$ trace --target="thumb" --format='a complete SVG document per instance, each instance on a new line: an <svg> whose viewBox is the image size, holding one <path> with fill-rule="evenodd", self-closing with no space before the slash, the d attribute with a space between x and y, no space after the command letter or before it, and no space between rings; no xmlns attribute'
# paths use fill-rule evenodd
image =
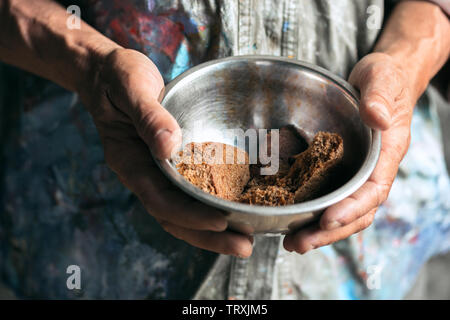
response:
<svg viewBox="0 0 450 320"><path fill-rule="evenodd" d="M149 147L155 157L162 159L170 158L172 154L180 148L182 141L182 135L181 130L178 124L171 114L166 109L161 106L156 99L140 104L140 111L138 116L133 121L139 135Z"/></svg>
<svg viewBox="0 0 450 320"><path fill-rule="evenodd" d="M382 64L375 64L367 63L363 59L356 65L349 78L349 82L354 86L360 90L361 97L360 102L360 116L365 123L372 128L380 130L385 130L389 128L391 123L393 110L394 110L395 98L397 95L396 91L399 86L394 73L390 67Z"/></svg>
<svg viewBox="0 0 450 320"><path fill-rule="evenodd" d="M158 101L164 90L164 81L156 66L148 57L141 53L134 50L123 49L121 50L116 50L111 54L108 57L103 77L107 79L106 83L110 83L110 87L106 90L107 96L112 105L124 113L131 121L141 139L146 143L154 156L160 159L169 158L172 154L181 144L181 130L177 122L173 117Z"/></svg>

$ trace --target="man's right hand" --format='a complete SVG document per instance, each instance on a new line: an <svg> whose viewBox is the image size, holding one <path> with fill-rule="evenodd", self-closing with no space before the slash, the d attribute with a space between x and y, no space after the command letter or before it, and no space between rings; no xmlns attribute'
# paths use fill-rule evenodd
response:
<svg viewBox="0 0 450 320"><path fill-rule="evenodd" d="M175 119L159 104L158 99L164 88L163 80L156 67L146 56L136 51L122 48L114 50L95 66L91 73L90 81L78 89L81 99L93 117L103 144L106 162L118 176L121 182L138 197L146 209L161 225L165 230L177 238L181 239L194 246L215 252L243 257L251 256L252 249L251 237L227 230L227 222L223 213L218 210L200 203L182 192L168 181L153 161L150 151L159 159L169 158L171 154L181 143L181 131Z"/></svg>

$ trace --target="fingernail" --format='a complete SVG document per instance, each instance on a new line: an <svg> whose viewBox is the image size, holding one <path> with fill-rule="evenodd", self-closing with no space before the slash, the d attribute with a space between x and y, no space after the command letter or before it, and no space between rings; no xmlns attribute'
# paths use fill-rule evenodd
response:
<svg viewBox="0 0 450 320"><path fill-rule="evenodd" d="M289 252L293 252L294 250L294 248L289 244L284 244L285 250Z"/></svg>
<svg viewBox="0 0 450 320"><path fill-rule="evenodd" d="M163 146L168 145L173 145L171 152L171 154L175 151L173 150L178 150L181 145L181 130L177 130L173 131L173 132L167 129L161 129L159 130L158 130L154 137L155 139L156 144L158 148L163 148Z"/></svg>
<svg viewBox="0 0 450 320"><path fill-rule="evenodd" d="M391 119L390 112L389 114L388 110L385 105L382 104L377 102L372 102L369 106L369 108L374 109L375 109L378 116L384 121L388 124L390 123Z"/></svg>
<svg viewBox="0 0 450 320"><path fill-rule="evenodd" d="M335 220L333 221L332 221L327 224L326 223L325 229L327 230L331 230L336 229L342 226L343 225L339 222Z"/></svg>
<svg viewBox="0 0 450 320"><path fill-rule="evenodd" d="M215 231L223 231L227 228L228 224L226 220L217 220L219 221L215 221L212 225L212 229L213 227Z"/></svg>
<svg viewBox="0 0 450 320"><path fill-rule="evenodd" d="M166 129L159 129L155 135L156 142L163 144L170 140L171 136L172 136L172 132L170 130Z"/></svg>
<svg viewBox="0 0 450 320"><path fill-rule="evenodd" d="M313 245L309 245L309 247L306 251L302 252L298 252L298 253L303 255L304 254L305 254L315 248L315 246Z"/></svg>
<svg viewBox="0 0 450 320"><path fill-rule="evenodd" d="M234 256L240 259L247 259L248 257L249 256L239 253L235 254Z"/></svg>

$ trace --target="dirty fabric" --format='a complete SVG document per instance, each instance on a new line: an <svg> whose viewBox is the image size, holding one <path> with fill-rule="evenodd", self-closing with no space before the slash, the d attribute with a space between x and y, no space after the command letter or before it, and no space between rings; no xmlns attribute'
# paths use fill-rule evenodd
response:
<svg viewBox="0 0 450 320"><path fill-rule="evenodd" d="M382 23L384 5L382 0L367 0L357 1L345 0L333 1L287 0L277 1L269 0L221 1L217 0L183 1L128 0L124 1L86 0L91 11L88 16L93 24L101 31L125 47L129 47L145 52L158 66L166 81L170 80L194 65L215 58L234 55L263 54L295 58L319 65L345 78L353 65L363 56L368 53L373 45Z"/></svg>
<svg viewBox="0 0 450 320"><path fill-rule="evenodd" d="M411 146L387 201L380 209L372 227L343 241L308 253L303 256L286 252L282 247L280 237L256 236L253 257L245 259L213 254L190 246L166 234L105 165L100 142L91 119L75 95L48 83L4 67L3 82L0 86L1 137L0 281L19 297L62 298L131 298L296 299L319 298L355 299L368 298L402 298L412 285L420 267L431 255L448 250L450 221L448 197L450 187L443 156L438 121L433 110L438 95L430 89L414 112ZM384 7L383 0L317 0L256 0L204 1L79 0L83 17L99 30L122 45L143 52L155 62L167 82L191 67L207 60L233 55L264 54L300 59L323 67L345 78L358 60L370 51L378 34ZM79 265L82 271L81 290L70 291L66 286L68 265Z"/></svg>

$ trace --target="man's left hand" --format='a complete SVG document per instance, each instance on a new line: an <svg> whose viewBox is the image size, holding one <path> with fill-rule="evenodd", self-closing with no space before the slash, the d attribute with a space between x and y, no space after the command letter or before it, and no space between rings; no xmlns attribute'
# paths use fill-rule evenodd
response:
<svg viewBox="0 0 450 320"><path fill-rule="evenodd" d="M376 210L387 198L400 164L409 146L410 138L410 126L414 104L411 85L406 71L388 55L383 53L371 53L357 63L350 75L349 82L361 91L360 116L367 125L378 130L382 130L382 143L380 156L377 165L369 179L354 193L345 199L326 209L317 225L303 229L284 238L284 247L289 251L295 251L302 254L312 249L318 248L346 238L370 226L374 218Z"/></svg>

